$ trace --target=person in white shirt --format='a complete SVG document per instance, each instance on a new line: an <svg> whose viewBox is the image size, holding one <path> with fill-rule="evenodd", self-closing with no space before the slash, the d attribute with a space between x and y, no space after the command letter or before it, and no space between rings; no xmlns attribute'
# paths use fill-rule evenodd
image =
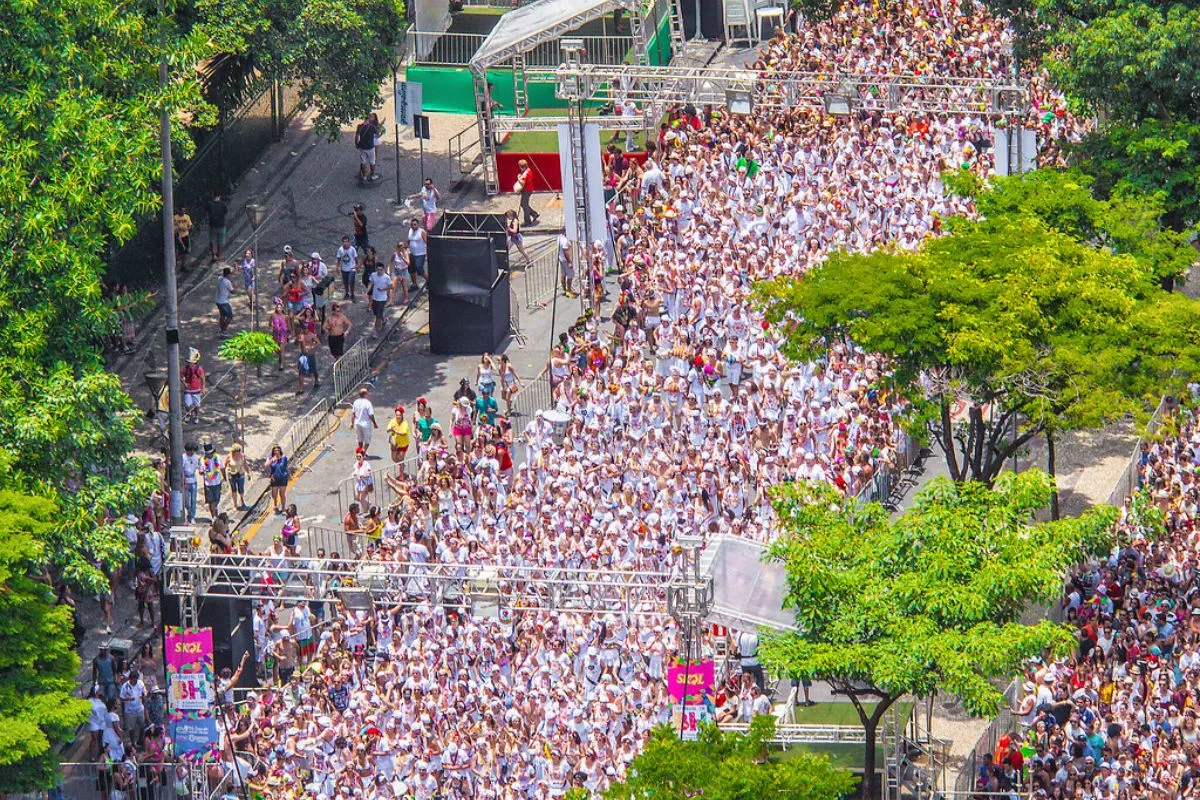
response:
<svg viewBox="0 0 1200 800"><path fill-rule="evenodd" d="M120 686L119 695L123 710L123 727L126 735L135 740L140 740L142 732L145 726L145 716L144 699L146 695L146 688L137 670L133 670L129 674L127 681Z"/></svg>
<svg viewBox="0 0 1200 800"><path fill-rule="evenodd" d="M369 449L371 442L373 429L378 428L374 413L374 408L369 396L369 389L364 386L359 391L359 395L352 405L351 423L354 429L357 444L365 452Z"/></svg>
<svg viewBox="0 0 1200 800"><path fill-rule="evenodd" d="M371 302L374 319L374 328L373 337L377 337L382 331L385 312L390 300L394 279L385 270L384 262L377 262L375 272L369 276L371 291Z"/></svg>
<svg viewBox="0 0 1200 800"><path fill-rule="evenodd" d="M358 250L351 242L350 235L342 236L341 245L337 250L335 256L341 274L344 298L351 302L355 302L355 289L358 261Z"/></svg>
<svg viewBox="0 0 1200 800"><path fill-rule="evenodd" d="M428 235L426 231L422 226L420 219L413 217L410 221L410 227L407 235L409 246L409 258L414 290L418 289L417 282L417 277L426 278L426 266Z"/></svg>

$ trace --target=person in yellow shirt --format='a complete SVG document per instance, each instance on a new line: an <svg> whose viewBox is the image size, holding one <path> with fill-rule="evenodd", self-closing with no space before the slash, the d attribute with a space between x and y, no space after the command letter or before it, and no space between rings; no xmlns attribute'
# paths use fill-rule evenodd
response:
<svg viewBox="0 0 1200 800"><path fill-rule="evenodd" d="M392 459L394 463L400 464L405 460L407 451L410 445L411 437L411 429L405 415L405 409L401 404L395 407L395 417L389 421L386 427L386 432L389 438Z"/></svg>

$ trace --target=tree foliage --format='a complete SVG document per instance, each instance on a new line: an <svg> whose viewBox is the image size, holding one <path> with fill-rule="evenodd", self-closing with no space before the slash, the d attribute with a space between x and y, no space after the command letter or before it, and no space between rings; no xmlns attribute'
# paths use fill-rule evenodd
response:
<svg viewBox="0 0 1200 800"><path fill-rule="evenodd" d="M1029 656L1067 652L1075 641L1069 630L1046 620L1027 627L1018 617L1031 602L1058 600L1066 571L1089 555L1107 551L1116 510L1106 506L1074 519L1032 525L1033 513L1048 501L1052 484L1047 474L1034 470L1018 474L1004 473L992 490L980 484L935 479L917 494L914 506L894 520L881 506L842 499L829 486L802 483L779 486L775 491L775 509L787 533L770 547L770 556L784 563L787 574L785 605L794 609L799 632L771 635L759 650L764 665L782 673L826 680L850 697L867 731L866 765L874 765L874 730L885 711L902 695L929 696L935 689L955 693L969 712L980 717L996 713L1003 698L990 680L1013 674ZM878 702L869 715L863 703Z"/></svg>
<svg viewBox="0 0 1200 800"><path fill-rule="evenodd" d="M1082 169L1096 178L1094 189L1100 197L1132 190L1160 197L1164 208L1164 223L1175 231L1189 231L1200 222L1200 121L1184 120L1166 122L1153 119L1137 123L1114 122L1084 138L1075 148Z"/></svg>
<svg viewBox="0 0 1200 800"><path fill-rule="evenodd" d="M613 786L603 795L608 800L687 800L700 796L714 800L737 800L741 798L778 798L782 800L836 800L853 790L855 779L849 772L832 767L826 756L802 753L786 760L759 762L767 741L774 733L775 719L768 714L753 719L748 734L725 733L713 725L702 725L696 741L683 742L671 726L660 726L653 731L645 748L632 762L627 781Z"/></svg>
<svg viewBox="0 0 1200 800"><path fill-rule="evenodd" d="M404 0L194 0L198 28L211 41L218 52L237 55L244 61L243 70L259 72L268 79L298 82L303 104L318 108L317 129L335 139L341 126L361 118L381 103L380 84L390 75L405 28Z"/></svg>
<svg viewBox="0 0 1200 800"><path fill-rule="evenodd" d="M88 703L71 697L79 662L73 648L71 612L68 606L56 606L50 585L37 579L44 556L44 545L56 523L56 509L50 500L0 489L0 785L6 793L30 791L51 785L58 761L52 745L70 738L88 714Z"/></svg>
<svg viewBox="0 0 1200 800"><path fill-rule="evenodd" d="M996 189L976 194L976 202L990 215L980 220L950 219L948 235L931 240L917 253L835 254L799 282L777 281L758 288L769 318L787 330L786 352L799 359L820 356L831 342L846 339L889 358L894 386L912 399L916 410L909 423L921 433L923 425L945 453L953 479L992 482L1014 452L1043 431L1096 427L1154 404L1200 365L1200 306L1189 298L1160 291L1157 279L1178 267L1187 248L1179 237L1154 225L1157 208L1150 199L1097 201L1069 177L1035 174L997 181Z"/></svg>
<svg viewBox="0 0 1200 800"><path fill-rule="evenodd" d="M129 457L135 411L116 378L103 370L102 337L118 329L121 307L102 296L103 255L112 241L123 242L135 232L138 219L158 208L158 110L204 109L190 68L206 46L194 36L180 36L172 24L160 28L154 9L102 0L30 2L22 0L0 8L0 29L6 33L0 99L0 336L0 438L5 444L3 468L19 489L55 498L60 511L46 531L47 553L73 582L95 592L105 581L101 568L121 564L129 549L119 526L105 524L105 519L143 508L154 476L143 461ZM159 88L158 65L164 43L176 78Z"/></svg>

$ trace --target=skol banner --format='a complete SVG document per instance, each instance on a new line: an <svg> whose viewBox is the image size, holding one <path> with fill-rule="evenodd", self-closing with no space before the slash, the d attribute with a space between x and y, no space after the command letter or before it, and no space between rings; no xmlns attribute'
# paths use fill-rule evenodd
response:
<svg viewBox="0 0 1200 800"><path fill-rule="evenodd" d="M193 759L202 757L213 749L219 741L216 719L212 717L212 708L215 701L212 630L208 628L177 628L167 632L165 642L168 685L169 720L176 757Z"/></svg>
<svg viewBox="0 0 1200 800"><path fill-rule="evenodd" d="M715 669L713 660L695 661L689 663L679 662L668 669L667 677L669 694L674 703L683 703L685 698L697 700L713 691Z"/></svg>

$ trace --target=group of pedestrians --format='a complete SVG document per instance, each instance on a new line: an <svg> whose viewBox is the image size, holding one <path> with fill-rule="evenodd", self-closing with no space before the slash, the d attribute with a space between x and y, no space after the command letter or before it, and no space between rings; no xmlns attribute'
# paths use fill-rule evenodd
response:
<svg viewBox="0 0 1200 800"><path fill-rule="evenodd" d="M1137 457L1138 494L1125 497L1114 531L1112 552L1083 566L1069 581L1061 607L1062 617L1076 629L1077 646L1068 657L1051 661L1034 660L1025 670L1015 711L1021 726L978 768L977 789L1008 791L1018 785L1039 798L1105 800L1159 800L1196 796L1200 791L1200 592L1197 582L1197 490L1195 472L1200 466L1200 430L1195 413L1198 398L1195 390L1175 415L1173 432L1158 441L1144 443Z"/></svg>
<svg viewBox="0 0 1200 800"><path fill-rule="evenodd" d="M524 381L502 357L486 356L447 408L434 408L425 397L394 397L383 414L366 390L353 402L355 501L346 512L336 547L298 541L304 521L296 506L280 504L285 532L262 553L237 541L213 546L250 555L249 579L275 599L255 607L259 673L278 684L232 709L227 749L249 750L262 764L245 779L253 792L318 798L553 798L576 786L598 793L622 777L653 726L669 719L664 670L679 649L679 630L658 598L603 585L615 574L661 582L682 564L681 540L706 541L719 534L769 540L778 532L768 489L782 481L821 481L854 496L895 463L905 402L887 390L888 363L843 341L812 363L792 363L781 354L782 332L765 322L751 300L754 282L802 275L831 251L918 247L948 215L973 213L969 201L944 193L939 175L950 166L986 175L994 162L985 141L989 120L962 113L914 114L869 104L848 118L790 106L739 117L721 109L676 108L642 161L610 153L608 172L616 177L609 216L619 295L610 327L590 316L561 337L546 363L551 403L530 418L513 417L510 400ZM1008 30L984 12L949 0L921 0L901 7L851 2L831 18L769 41L756 68L765 74L833 61L864 71L981 77L1008 74ZM751 662L750 680L722 691L722 713L741 718L771 710ZM388 587L387 603L365 608L335 599L329 589L377 573ZM493 616L460 601L469 580L488 580L508 599ZM427 219L414 217L400 263L422 275ZM1079 133L1071 118L1039 124L1044 140ZM550 606L538 576L571 575ZM386 437L391 466L371 468L379 431ZM398 265L370 263L392 282ZM569 264L585 280L594 264ZM291 554L300 555L313 572L301 573ZM515 213L508 234L521 235Z"/></svg>

